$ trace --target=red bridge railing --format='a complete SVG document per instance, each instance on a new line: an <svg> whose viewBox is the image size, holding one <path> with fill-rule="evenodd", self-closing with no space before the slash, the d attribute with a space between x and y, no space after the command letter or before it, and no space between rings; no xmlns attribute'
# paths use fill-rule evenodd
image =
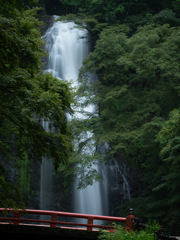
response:
<svg viewBox="0 0 180 240"><path fill-rule="evenodd" d="M3 221L3 223L9 223L9 221L14 224L26 224L31 222L36 223L45 223L50 225L44 225L47 227L61 227L63 226L58 226L56 225L61 225L66 226L64 225L72 226L87 227L83 229L85 230L89 230L93 231L94 229L92 228L99 228L108 229L110 230L115 228L113 226L101 225L97 225L93 224L94 219L95 220L103 220L109 222L107 223L114 222L122 222L126 223L126 227L125 228L129 231L131 231L132 227L132 221L131 219L135 217L135 216L130 213L126 218L121 217L117 217L103 216L97 215L81 214L77 213L61 212L51 211L37 210L33 210L29 209L21 210L8 209L0 208L0 213L6 212L10 213L14 213L14 217L0 217L0 221ZM58 221L57 220L58 215L59 216L75 218L87 219L87 224L70 222ZM51 220L31 219L23 218L19 216L23 214L27 216L26 214L31 214L51 216ZM42 225L35 225L38 226L42 227ZM82 228L75 228L77 229L81 229L82 231Z"/></svg>

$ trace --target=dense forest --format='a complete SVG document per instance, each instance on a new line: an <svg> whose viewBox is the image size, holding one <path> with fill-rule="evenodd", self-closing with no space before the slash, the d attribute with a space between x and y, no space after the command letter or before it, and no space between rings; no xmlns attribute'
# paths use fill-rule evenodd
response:
<svg viewBox="0 0 180 240"><path fill-rule="evenodd" d="M179 94L180 78L179 72L180 62L179 54L180 48L180 1L130 1L115 0L109 1L104 0L100 1L61 1L61 3L68 3L78 7L77 15L69 14L60 19L64 21L73 18L79 27L88 29L94 46L93 50L85 60L79 74L80 87L77 93L77 99L86 96L86 100L81 105L86 106L91 103L96 103L94 114L85 112L86 120L74 120L72 124L73 132L77 137L88 130L92 132L95 145L104 147L104 143L108 143L109 149L107 161L113 157L120 161L122 155L140 174L145 187L141 194L136 198L132 199L124 205L124 209L134 206L136 216L149 219L156 219L172 234L179 234L180 206L179 182L180 138L179 125L180 117L179 102L180 98ZM84 158L84 148L88 142L80 142L78 155L77 159ZM98 77L93 83L89 80L87 72L96 73ZM88 161L98 159L96 155ZM118 214L122 216L122 207ZM82 25L82 20L88 25ZM74 19L78 16L78 20Z"/></svg>
<svg viewBox="0 0 180 240"><path fill-rule="evenodd" d="M85 156L83 149L89 141L80 141L77 152L71 156L72 150L71 140L73 134L75 138L80 139L87 132L91 131L94 144L99 150L106 142L109 147L104 161L114 158L118 161L123 157L132 165L141 176L141 180L144 184L144 188L140 195L126 203L122 208L133 207L137 217L148 219L155 219L166 228L167 232L174 235L180 235L180 107L180 0L55 0L23 1L24 5L12 0L8 4L0 0L0 29L1 55L0 61L1 97L0 153L3 163L7 158L16 159L34 158L40 160L43 155L54 158L55 169L61 170L69 177L74 171L78 175L78 168L73 164L77 163L89 166L95 161L101 158L101 151L97 151L92 157ZM74 21L78 28L86 28L94 49L84 61L79 73L79 80L81 86L76 93L73 100L73 96L67 83L63 81L58 81L50 75L42 74L40 70L40 60L43 55L41 41L38 28L39 22L34 16L37 11L39 15L50 14L61 15L60 21ZM64 116L64 112L73 112L70 106L73 101L79 103L79 99L87 99L80 105L87 106L93 103L96 107L93 113L84 112L86 118L72 120L68 125ZM13 190L17 192L15 198L21 198L20 193L17 188L4 181L3 175L4 169L1 163L1 201L3 206L9 206L8 198ZM56 129L56 132L45 132L38 121L38 117L32 118L33 114L52 122L52 128ZM91 184L93 178L99 178L94 172L87 178L83 175L80 187ZM16 147L16 154L12 153L12 140ZM96 75L93 81L89 79L89 72ZM65 163L70 158L68 167L64 167L61 163ZM118 213L121 217L124 213L122 209ZM16 199L10 201L14 204Z"/></svg>
<svg viewBox="0 0 180 240"><path fill-rule="evenodd" d="M0 201L1 207L24 207L21 192L27 192L28 185L24 190L21 183L19 190L16 185L6 180L6 176L5 165L9 164L12 168L17 167L19 170L28 169L24 174L29 178L28 159L33 161L40 162L43 156L50 157L54 160L54 168L57 172L58 165L67 163L67 162L73 150L72 141L72 135L68 128L65 113L73 113L71 106L73 99L69 84L65 81L60 81L47 73L42 74L41 67L41 59L45 54L42 48L44 43L41 38L39 27L40 23L36 17L37 9L35 8L24 10L23 5L23 1L11 1L5 2L0 0L0 24L1 28L0 33L0 77L1 81L0 86L0 142L0 154L1 158L0 169ZM47 132L40 123L42 118L49 122L51 131ZM20 178L19 182L23 183Z"/></svg>

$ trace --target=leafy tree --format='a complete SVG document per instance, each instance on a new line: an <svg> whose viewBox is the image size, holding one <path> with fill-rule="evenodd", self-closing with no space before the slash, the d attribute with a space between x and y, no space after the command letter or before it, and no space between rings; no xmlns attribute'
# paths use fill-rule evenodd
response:
<svg viewBox="0 0 180 240"><path fill-rule="evenodd" d="M141 0L140 1L136 0L127 0L129 1L121 0L110 0L112 1L104 0L70 0L72 1L64 0L60 0L61 3L65 5L73 5L78 7L79 11L78 10L78 15L81 15L82 12L86 14L83 16L92 16L97 19L100 23L104 23L105 22L111 25L114 24L131 22L131 17L136 18L137 18L136 21L139 21L138 18L142 19L146 17L146 15L153 16L153 15L158 13L163 10L168 9L170 9L179 14L180 3L179 0L175 0L171 1L172 0L161 1L153 0L149 1Z"/></svg>
<svg viewBox="0 0 180 240"><path fill-rule="evenodd" d="M35 17L37 10L36 8L24 10L22 1L14 1L12 0L7 3L4 1L0 1L0 56L0 110L0 142L1 168L3 169L2 163L10 159L24 159L25 152L30 160L41 161L42 157L51 157L54 161L55 172L60 164L66 164L73 150L72 141L72 135L67 126L66 113L72 114L71 103L73 102L69 84L65 81L61 81L55 78L49 73L42 74L40 70L41 64L41 59L45 54L42 49L43 41L41 38L39 28L40 23ZM49 131L44 130L40 122L41 118L49 122ZM1 185L1 191L6 191L6 189ZM14 150L11 149L12 143L15 147Z"/></svg>
<svg viewBox="0 0 180 240"><path fill-rule="evenodd" d="M152 24L159 24L161 25L168 24L173 27L180 25L179 14L180 3L178 0L170 1L145 1L143 0L139 1L133 0L135 1L111 0L113 1L101 0L102 1L90 0L85 1L77 0L68 1L64 0L59 1L64 5L74 6L78 7L78 12L75 13L71 11L66 15L59 18L60 21L74 21L77 25L77 27L82 29L86 28L90 34L91 42L94 46L99 38L100 32L108 26L119 27L123 28L126 33L128 33L128 36L132 36L137 30L139 26L142 26Z"/></svg>
<svg viewBox="0 0 180 240"><path fill-rule="evenodd" d="M163 161L163 165L160 169L156 174L160 180L157 185L153 190L157 194L160 192L166 192L167 197L165 202L162 197L162 203L170 212L170 216L168 213L168 218L165 219L168 221L171 231L179 235L179 231L177 228L177 224L180 220L180 203L179 205L180 197L179 191L180 187L179 181L180 177L179 171L180 172L179 166L180 156L179 152L180 146L180 109L176 109L170 112L170 116L169 120L164 123L163 127L157 135L157 139L161 144L162 149L161 150L160 155Z"/></svg>
<svg viewBox="0 0 180 240"><path fill-rule="evenodd" d="M24 202L23 202L21 193L16 185L9 182L5 180L4 176L5 174L5 169L1 164L0 173L0 202L2 207L5 208L15 208L13 209L20 208L25 208Z"/></svg>
<svg viewBox="0 0 180 240"><path fill-rule="evenodd" d="M150 127L154 128L156 133L160 130L163 119L162 116L176 105L173 100L165 102L165 98L174 92L174 100L178 99L178 92L174 89L179 83L178 77L174 73L178 74L179 68L179 56L173 54L178 48L178 41L176 37L179 33L179 29L171 28L164 26L155 28L154 26L147 26L140 29L137 33L128 39L120 28L110 28L102 32L93 52L84 60L84 66L81 70L79 79L83 84L79 91L83 94L87 96L89 91L94 89L89 87L89 83L86 76L86 71L98 73L99 78L99 113L103 130L101 140L113 145L113 149L112 153L116 153L119 149L127 149L131 148L130 153L133 154L133 148L137 149L134 144L138 143L143 142L148 130L155 135ZM98 93L97 88L98 83L96 81L96 89L93 94ZM133 146L129 147L129 141L134 142ZM174 57L173 62L171 59L172 53ZM87 106L90 100L86 100ZM103 132L106 128L106 134Z"/></svg>
<svg viewBox="0 0 180 240"><path fill-rule="evenodd" d="M150 1L122 1L91 0L87 1L71 1L70 4L76 4L79 8L77 20L75 15L68 15L63 19L74 20L80 26L88 29L93 40L94 50L85 60L79 76L79 81L82 85L77 92L77 99L80 99L79 105L84 108L84 119L73 119L72 124L72 129L79 142L77 154L72 161L72 168L68 168L67 174L76 170L74 162L78 162L82 168L84 163L89 166L100 158L97 152L103 152L105 142L110 146L109 157L113 156L117 159L123 154L126 158L140 173L146 187L141 196L130 201L126 206L134 206L138 216L150 218L157 218L171 234L179 234L178 229L173 227L179 220L179 182L178 164L179 152L179 119L179 98L177 86L179 86L179 27L180 23L179 16L180 0ZM98 150L90 157L84 154L87 144L94 145ZM89 80L89 72L98 75L99 79ZM94 112L88 112L87 108L90 104L94 104ZM178 109L171 113L169 121L165 122L169 118L169 114L174 108ZM81 18L87 25L82 25ZM63 2L68 4L68 0Z"/></svg>
<svg viewBox="0 0 180 240"><path fill-rule="evenodd" d="M77 98L84 114L85 119L74 119L71 123L72 130L79 141L77 153L71 160L71 167L65 170L68 177L70 173L76 171L85 184L85 174L92 180L94 172L79 171L85 168L85 164L90 169L91 165L101 159L100 154L105 150L104 143L109 143L109 159L113 156L118 160L120 155L124 155L127 161L135 167L141 175L145 188L141 195L127 203L124 207L134 206L137 216L144 218L157 218L171 234L179 234L177 224L179 220L179 172L178 162L179 156L179 96L177 87L180 83L179 74L179 28L180 22L179 18L180 0L127 1L119 0L105 1L107 0L69 1L64 0L62 4L75 4L78 8L78 18L70 14L60 19L74 20L80 27L88 29L93 40L94 51L84 61L84 65L80 71L79 81L82 85L77 92ZM97 149L91 157L84 154L87 145ZM90 80L89 73L97 74L99 79ZM93 112L87 110L87 106L94 104ZM169 113L175 109L170 115L169 121L165 122L169 117ZM80 163L78 168L76 162Z"/></svg>
<svg viewBox="0 0 180 240"><path fill-rule="evenodd" d="M159 155L161 147L159 142L155 141L158 133L163 125L164 121L168 119L168 113L179 105L179 96L177 87L180 83L179 35L180 31L179 27L169 27L169 25L158 26L154 25L149 25L139 28L137 32L131 37L127 37L121 25L119 26L106 28L101 33L96 43L95 49L84 61L84 66L80 69L79 80L81 85L77 92L77 98L84 114L84 119L74 119L72 123L72 127L76 137L81 140L78 149L78 154L89 160L83 154L88 142L99 148L97 152L101 153L105 143L109 144L109 160L113 154L117 160L122 153L128 162L132 164L141 174L146 187L141 197L132 201L136 210L139 205L139 212L143 213L149 218L156 218L161 222L167 223L167 219L163 217L168 206L167 201L168 193L162 190L158 192L153 191L159 182L159 174L164 168L167 169ZM100 157L94 154L91 160L92 163L97 161ZM93 81L88 75L95 73L99 76L98 80L96 76ZM90 104L94 104L93 112L87 108ZM88 138L82 137L89 132L92 134ZM170 210L168 217L172 214Z"/></svg>
<svg viewBox="0 0 180 240"><path fill-rule="evenodd" d="M157 237L154 233L154 231L156 231L160 229L160 225L156 222L158 221L153 221L152 224L150 220L149 222L146 226L144 230L136 231L131 231L130 233L125 229L121 226L115 225L116 230L115 228L114 232L110 232L106 231L102 232L99 236L98 239L107 239L120 240L118 239L127 240L135 239L142 240L156 240L157 238ZM151 226L150 228L148 227Z"/></svg>

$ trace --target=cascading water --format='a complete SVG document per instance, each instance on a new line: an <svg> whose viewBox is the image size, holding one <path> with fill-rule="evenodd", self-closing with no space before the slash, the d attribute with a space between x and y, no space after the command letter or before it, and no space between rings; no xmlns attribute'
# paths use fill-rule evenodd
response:
<svg viewBox="0 0 180 240"><path fill-rule="evenodd" d="M47 32L43 38L46 43L46 47L49 53L49 68L47 71L51 72L54 76L60 79L73 80L75 85L77 85L75 81L77 80L79 68L81 67L83 59L90 53L89 46L86 44L86 40L79 38L86 33L74 27L74 23L72 22L67 23L55 22L53 26ZM103 183L94 183L93 186L88 186L86 189L79 191L76 184L74 184L74 212L103 215L108 211L103 211L103 200L105 203L105 199L102 199L101 191L105 192L105 186L103 186ZM43 202L43 187L41 187L41 202ZM43 160L43 163L41 171L43 171L45 164ZM94 167L98 172L98 169L95 165ZM45 204L41 203L42 208ZM89 107L93 109L93 105ZM79 113L77 117L81 117ZM108 209L107 205L104 209ZM41 173L41 175L45 175ZM100 168L103 169L103 167Z"/></svg>
<svg viewBox="0 0 180 240"><path fill-rule="evenodd" d="M67 23L55 22L52 27L48 30L43 38L46 43L46 48L49 53L49 68L47 71L51 72L54 76L60 79L71 80L77 80L79 68L81 67L83 59L89 54L89 47L81 37L83 36L83 32L77 28L73 28L75 24L72 22Z"/></svg>
<svg viewBox="0 0 180 240"><path fill-rule="evenodd" d="M113 159L109 162L108 173L109 184L111 184L111 188L110 193L111 193L109 198L110 204L109 209L110 207L110 215L114 216L116 214L115 210L117 206L119 210L117 211L120 211L120 206L132 198L131 197L130 185L127 179L127 174L128 176L126 169L127 167L122 158L119 163L115 160Z"/></svg>
<svg viewBox="0 0 180 240"><path fill-rule="evenodd" d="M43 210L52 210L52 180L53 166L52 161L51 159L47 159L43 157L41 167L41 176L40 193L40 209ZM42 125L46 131L49 131L48 122L42 120Z"/></svg>
<svg viewBox="0 0 180 240"><path fill-rule="evenodd" d="M107 185L108 187L107 180L106 167L104 163L100 164L100 168L94 165L93 168L99 173L103 176L103 180L100 182L96 182L82 190L76 190L77 188L77 184L74 185L74 202L75 204L74 209L76 212L90 214L99 215L103 215L107 216L108 214L108 198L107 189L108 191ZM95 224L101 224L104 222L102 221L94 221ZM86 223L86 220L77 220L82 223Z"/></svg>
<svg viewBox="0 0 180 240"><path fill-rule="evenodd" d="M89 46L85 40L79 37L87 33L73 27L75 23L71 22L67 23L55 22L52 27L48 30L43 38L46 43L46 48L49 53L49 66L47 71L51 72L54 76L60 79L70 80L74 80L74 85L77 86L76 81L78 77L78 73L79 69L82 65L82 60L90 53ZM73 198L74 212L89 214L102 215L108 215L108 184L107 175L109 175L108 171L113 171L122 176L124 185L123 190L128 199L130 199L130 192L128 183L125 176L122 172L118 167L118 165L115 166L115 169L111 167L107 171L107 167L103 162L98 166L92 166L103 176L104 180L100 182L97 182L83 190L77 190L77 185L75 182L73 192L74 190ZM53 169L51 160L48 161L44 158L41 169L41 188L40 192L41 198L41 209L53 210L48 202L48 198L51 202L51 195L52 189L50 185L49 179L52 179ZM45 129L49 130L48 129L47 123L43 122ZM93 109L93 105L88 110ZM78 118L82 116L78 114ZM48 177L48 183L46 182ZM109 185L109 190L111 187ZM99 222L96 224L100 224Z"/></svg>

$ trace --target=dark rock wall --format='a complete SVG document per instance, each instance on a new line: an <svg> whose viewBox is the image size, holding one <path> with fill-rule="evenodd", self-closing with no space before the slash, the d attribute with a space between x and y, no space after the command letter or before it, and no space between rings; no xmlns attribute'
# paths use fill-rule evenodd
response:
<svg viewBox="0 0 180 240"><path fill-rule="evenodd" d="M141 192L143 189L143 183L140 178L140 176L138 173L126 160L122 158L118 161L112 160L108 163L109 167L108 176L108 188L109 210L109 215L114 216L118 216L121 211L121 206L128 201L130 196L130 199L137 197Z"/></svg>
<svg viewBox="0 0 180 240"><path fill-rule="evenodd" d="M112 160L108 163L108 188L109 210L109 215L114 216L118 216L118 214L121 210L121 205L127 202L128 200L138 196L141 192L143 188L143 184L141 180L140 181L140 176L134 168L127 162L122 157L118 160L120 161Z"/></svg>

